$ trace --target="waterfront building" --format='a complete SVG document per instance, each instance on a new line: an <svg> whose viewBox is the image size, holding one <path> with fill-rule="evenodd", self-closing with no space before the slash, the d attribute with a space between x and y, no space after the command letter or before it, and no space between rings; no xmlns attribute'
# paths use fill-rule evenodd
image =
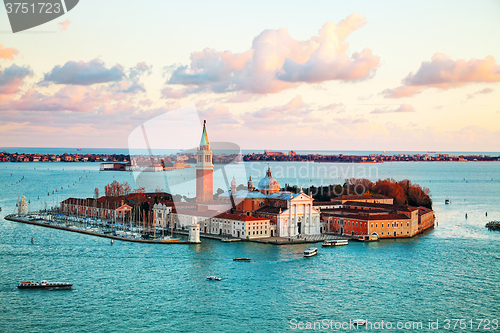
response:
<svg viewBox="0 0 500 333"><path fill-rule="evenodd" d="M194 217L196 217L201 233L222 236L228 236L236 238L247 239L263 238L270 237L271 231L271 224L269 218L264 218L249 216L245 214L220 213L213 211L183 210L181 214L174 210L172 213L172 217L175 227L186 230L190 228Z"/></svg>
<svg viewBox="0 0 500 333"><path fill-rule="evenodd" d="M25 196L21 196L21 198L18 198L18 215L27 215L28 213L28 204L26 200Z"/></svg>
<svg viewBox="0 0 500 333"><path fill-rule="evenodd" d="M153 205L153 209L154 221L155 227L161 227L166 228L168 224L168 217L171 212L175 204L171 203L156 203Z"/></svg>
<svg viewBox="0 0 500 333"><path fill-rule="evenodd" d="M131 214L130 213L133 207L125 203L123 199L118 202L117 201L113 202L110 198L102 197L98 199L88 199L68 198L61 202L61 211L66 214L85 216L89 217L113 219L123 219Z"/></svg>
<svg viewBox="0 0 500 333"><path fill-rule="evenodd" d="M434 226L434 215L433 211L427 208L423 207L399 206L395 205L348 201L340 208L321 211L322 219L325 223L327 232L345 235L368 235L375 234L382 238L399 238L412 237Z"/></svg>
<svg viewBox="0 0 500 333"><path fill-rule="evenodd" d="M342 195L338 197L330 199L333 203L341 205L348 201L359 202L374 203L389 204L393 204L394 199L383 195L375 194L377 195Z"/></svg>

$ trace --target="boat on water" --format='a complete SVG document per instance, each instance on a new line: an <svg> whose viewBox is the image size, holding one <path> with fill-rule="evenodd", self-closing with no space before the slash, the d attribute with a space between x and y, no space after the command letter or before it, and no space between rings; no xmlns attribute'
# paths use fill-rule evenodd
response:
<svg viewBox="0 0 500 333"><path fill-rule="evenodd" d="M27 282L21 282L18 286L19 289L71 289L71 288L73 284L60 282L49 282L43 279L40 283L38 282L31 281Z"/></svg>
<svg viewBox="0 0 500 333"><path fill-rule="evenodd" d="M347 239L343 239L341 240L328 240L322 243L322 246L325 247L341 246L348 245L348 241Z"/></svg>
<svg viewBox="0 0 500 333"><path fill-rule="evenodd" d="M212 281L221 281L221 278L216 276L209 276L205 279Z"/></svg>
<svg viewBox="0 0 500 333"><path fill-rule="evenodd" d="M304 254L304 257L310 257L314 256L318 254L318 249L316 248L310 248L306 250L305 250L303 254Z"/></svg>
<svg viewBox="0 0 500 333"><path fill-rule="evenodd" d="M180 238L173 238L170 236L164 236L166 237L152 239L155 241L166 242L171 242L180 241Z"/></svg>
<svg viewBox="0 0 500 333"><path fill-rule="evenodd" d="M233 261L251 261L251 258L243 257L241 258L234 258Z"/></svg>
<svg viewBox="0 0 500 333"><path fill-rule="evenodd" d="M379 241L379 239L378 235L374 234L370 235L361 235L356 238L357 241L362 242L372 242Z"/></svg>
<svg viewBox="0 0 500 333"><path fill-rule="evenodd" d="M362 319L356 319L352 321L354 325L359 326L364 326L366 324L366 320Z"/></svg>
<svg viewBox="0 0 500 333"><path fill-rule="evenodd" d="M450 204L450 200L449 199L445 199L445 204Z"/></svg>

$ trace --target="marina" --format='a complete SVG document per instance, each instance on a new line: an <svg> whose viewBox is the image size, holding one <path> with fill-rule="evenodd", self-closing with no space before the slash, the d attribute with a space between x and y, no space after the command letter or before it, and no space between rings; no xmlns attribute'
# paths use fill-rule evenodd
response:
<svg viewBox="0 0 500 333"><path fill-rule="evenodd" d="M35 219L27 217L18 217L15 215L8 215L4 217L7 220L12 221L45 227L74 232L111 239L111 243L114 240L125 241L139 243L162 244L193 244L189 241L181 241L180 238L169 238L165 239L164 237L158 238L143 238L141 234L136 232L124 232L126 231L118 232L106 231L102 229L93 227L78 227L74 225L69 225L65 223L63 219L46 220L40 219Z"/></svg>

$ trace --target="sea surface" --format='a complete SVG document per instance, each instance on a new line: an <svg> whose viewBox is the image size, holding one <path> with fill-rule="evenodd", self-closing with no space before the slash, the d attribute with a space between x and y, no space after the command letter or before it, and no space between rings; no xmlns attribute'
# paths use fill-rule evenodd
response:
<svg viewBox="0 0 500 333"><path fill-rule="evenodd" d="M331 319L333 325L359 318L367 319L375 331L398 331L397 324L421 322L422 328L413 331L428 331L429 321L438 324L438 331L500 331L494 320L500 320L500 259L500 232L488 231L484 226L489 220L500 220L500 164L495 162L399 162L368 165L353 164L276 162L229 165L215 173L214 188L228 189L226 179L234 178L242 185L250 174L256 186L268 166L282 186L287 183L306 187L340 183L351 177L408 179L430 189L437 221L436 227L423 235L410 239L384 240L374 243L354 243L338 248L320 248L316 257L302 258L302 251L311 245L276 246L251 243L226 243L204 239L200 245L143 244L115 241L112 246L108 239L7 221L2 217L15 211L18 196L25 195L30 202L30 210L54 206L68 197L92 197L96 186L103 194L105 185L115 180L129 182L133 187L144 186L149 190L162 189L190 197L194 195L193 168L162 173L136 175L126 172L99 172L99 163L0 163L0 326L0 332L271 332L298 331L298 323L321 322L315 331L337 331L324 325ZM71 291L17 290L18 282L42 279L75 283ZM463 319L467 329L453 328L454 322L446 319ZM232 262L234 257L252 257L252 262ZM205 281L208 275L219 275L223 281ZM444 205L445 198L452 204Z"/></svg>

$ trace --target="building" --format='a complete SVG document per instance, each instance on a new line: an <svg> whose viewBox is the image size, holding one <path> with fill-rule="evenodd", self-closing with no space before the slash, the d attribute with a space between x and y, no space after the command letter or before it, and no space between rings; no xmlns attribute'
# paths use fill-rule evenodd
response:
<svg viewBox="0 0 500 333"><path fill-rule="evenodd" d="M28 204L26 200L25 196L23 196L19 199L18 197L18 215L27 215L28 213Z"/></svg>
<svg viewBox="0 0 500 333"><path fill-rule="evenodd" d="M200 145L197 151L196 179L196 203L202 203L208 200L213 200L213 178L212 149L211 151L206 128L206 121L204 121L203 130Z"/></svg>
<svg viewBox="0 0 500 333"><path fill-rule="evenodd" d="M375 195L344 195L334 198L330 199L333 203L342 205L346 202L350 201L359 202L376 203L387 204L393 204L394 199L383 195L377 195L379 194Z"/></svg>
<svg viewBox="0 0 500 333"><path fill-rule="evenodd" d="M219 195L219 200L227 202L230 198L235 203L233 210L234 213L263 218L268 218L270 221L270 237L293 237L300 234L307 235L314 235L321 234L324 230L324 226L320 218L320 212L313 207L313 198L303 193L302 188L299 193L295 193L284 191L280 191L280 186L277 180L273 178L269 167L265 176L259 182L257 190L253 190L253 182L250 176L248 183L249 190L244 190L236 191L236 181L233 179L231 186L231 191Z"/></svg>
<svg viewBox="0 0 500 333"><path fill-rule="evenodd" d="M61 202L61 211L66 214L76 215L107 219L122 219L129 218L131 214L132 206L125 204L123 198L119 201L113 201L104 196L98 199L87 199L69 198Z"/></svg>
<svg viewBox="0 0 500 333"><path fill-rule="evenodd" d="M327 232L345 235L368 235L375 234L382 238L399 238L412 237L434 226L434 215L432 210L422 207L400 206L389 204L381 204L362 202L348 201L340 208L322 211L322 219L326 225Z"/></svg>
<svg viewBox="0 0 500 333"><path fill-rule="evenodd" d="M153 205L154 223L155 227L159 227L166 228L168 225L168 218L169 214L173 211L174 206L173 202L169 203L156 203Z"/></svg>
<svg viewBox="0 0 500 333"><path fill-rule="evenodd" d="M193 220L196 219L199 225L201 233L222 236L228 236L236 238L246 239L265 238L270 237L270 230L271 226L270 219L266 218L261 218L245 215L247 214L218 213L214 211L183 210L181 214L174 210L172 214L173 223L175 227L185 230L189 230Z"/></svg>

